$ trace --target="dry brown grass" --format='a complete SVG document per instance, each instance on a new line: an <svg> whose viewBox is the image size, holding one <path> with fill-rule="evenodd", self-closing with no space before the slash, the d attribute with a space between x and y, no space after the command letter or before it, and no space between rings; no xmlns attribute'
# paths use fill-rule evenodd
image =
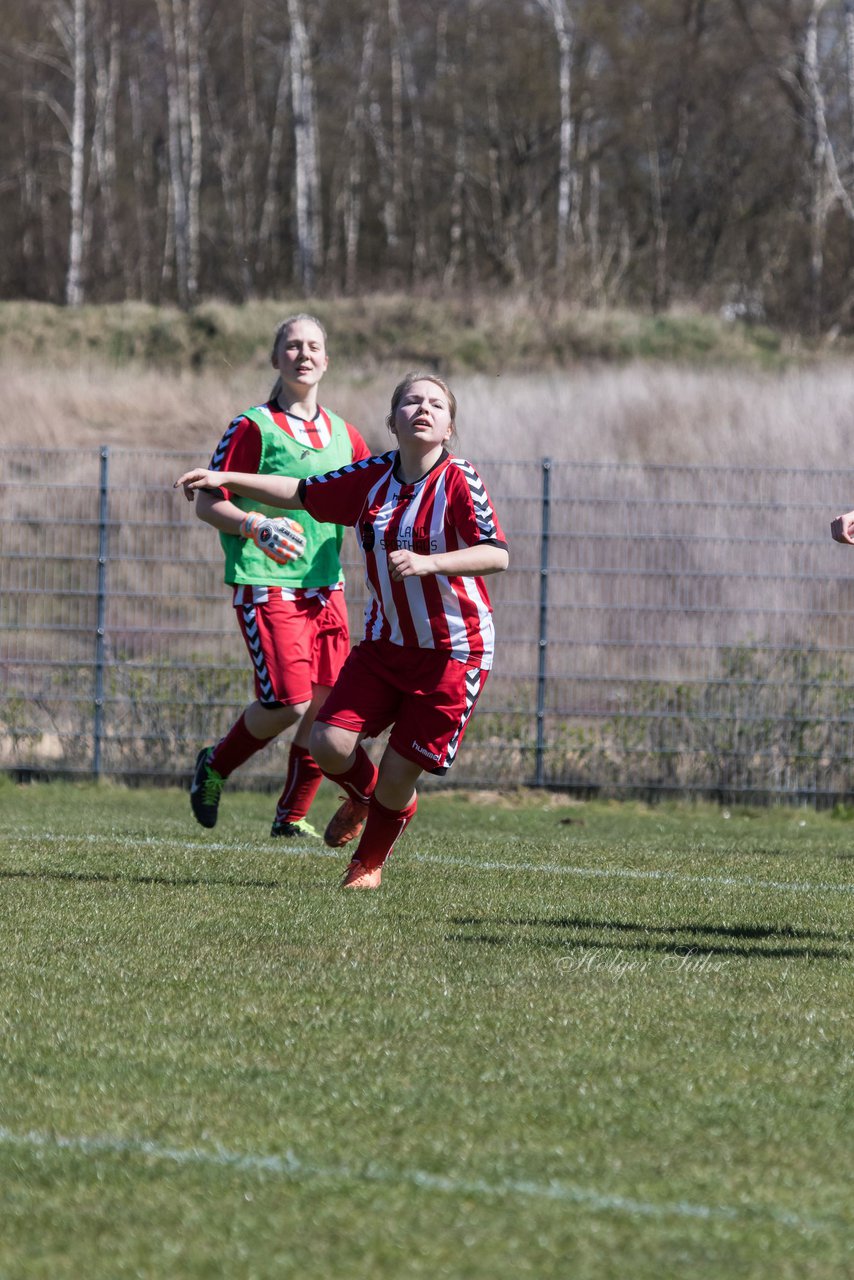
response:
<svg viewBox="0 0 854 1280"><path fill-rule="evenodd" d="M454 380L462 411L464 452L483 459L549 455L560 460L671 464L693 464L817 468L850 466L850 425L854 388L854 368L846 363L776 374L724 369L699 370L636 364L625 367L489 379L482 376Z"/></svg>
<svg viewBox="0 0 854 1280"><path fill-rule="evenodd" d="M774 374L724 368L700 370L637 363L623 367L595 367L536 374L460 374L451 380L460 404L458 452L482 462L549 456L562 460L830 468L849 468L851 404L854 399L854 368L845 362ZM265 367L200 374L94 364L63 370L10 361L1 366L5 405L0 443L49 448L107 444L208 453L235 411L267 397L272 380ZM372 448L389 446L384 421L391 389L404 368L361 370L331 366L323 386L323 400L361 428Z"/></svg>

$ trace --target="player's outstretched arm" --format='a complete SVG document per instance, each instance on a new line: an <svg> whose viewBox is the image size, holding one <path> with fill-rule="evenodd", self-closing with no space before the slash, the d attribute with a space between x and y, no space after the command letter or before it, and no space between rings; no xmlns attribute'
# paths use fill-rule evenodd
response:
<svg viewBox="0 0 854 1280"><path fill-rule="evenodd" d="M831 532L833 539L839 542L854 545L854 510L833 519L831 523Z"/></svg>
<svg viewBox="0 0 854 1280"><path fill-rule="evenodd" d="M244 497L286 510L303 509L298 496L298 480L294 477L222 471L213 471L202 468L194 468L180 476L174 483L175 488L182 488L188 500L193 501L195 491L223 488Z"/></svg>

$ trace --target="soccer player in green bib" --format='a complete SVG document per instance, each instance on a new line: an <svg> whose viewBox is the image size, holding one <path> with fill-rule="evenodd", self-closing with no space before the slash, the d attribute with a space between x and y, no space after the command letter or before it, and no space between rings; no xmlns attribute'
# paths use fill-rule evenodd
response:
<svg viewBox="0 0 854 1280"><path fill-rule="evenodd" d="M254 668L255 698L221 740L198 753L190 794L193 813L203 827L215 826L222 786L231 773L285 730L294 727L285 782L276 808L271 835L286 838L319 836L306 818L323 775L308 750L310 729L349 652L350 643L340 558L343 527L302 516L298 525L280 511L233 495L224 487L198 495L197 516L218 530L225 557L225 581L232 589L235 614ZM276 330L270 362L279 375L267 403L246 410L231 422L211 458L210 470L308 476L333 470L369 457L371 452L354 427L318 403L318 386L328 365L325 329L315 317L301 313L284 320ZM326 829L325 838L334 848L352 838L355 812L347 798Z"/></svg>

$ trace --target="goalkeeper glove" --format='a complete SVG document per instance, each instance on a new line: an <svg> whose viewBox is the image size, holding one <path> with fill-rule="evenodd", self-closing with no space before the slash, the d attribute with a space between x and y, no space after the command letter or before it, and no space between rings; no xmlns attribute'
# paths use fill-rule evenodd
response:
<svg viewBox="0 0 854 1280"><path fill-rule="evenodd" d="M287 564L302 556L305 550L306 542L302 527L299 523L287 517L267 517L257 512L248 512L241 522L240 531L242 536L253 541L266 555L279 564Z"/></svg>

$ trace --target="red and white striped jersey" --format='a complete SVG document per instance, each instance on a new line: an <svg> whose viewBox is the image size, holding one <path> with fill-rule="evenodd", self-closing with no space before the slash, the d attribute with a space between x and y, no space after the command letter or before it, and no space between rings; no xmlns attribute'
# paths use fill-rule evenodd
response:
<svg viewBox="0 0 854 1280"><path fill-rule="evenodd" d="M299 497L313 519L355 527L365 559L368 600L365 617L365 639L385 639L397 645L447 651L453 658L487 669L492 665L494 638L491 605L482 577L433 575L392 581L387 552L407 548L418 554L434 554L482 544L507 546L485 487L472 464L444 453L434 467L414 484L405 484L396 477L396 450L300 481Z"/></svg>

